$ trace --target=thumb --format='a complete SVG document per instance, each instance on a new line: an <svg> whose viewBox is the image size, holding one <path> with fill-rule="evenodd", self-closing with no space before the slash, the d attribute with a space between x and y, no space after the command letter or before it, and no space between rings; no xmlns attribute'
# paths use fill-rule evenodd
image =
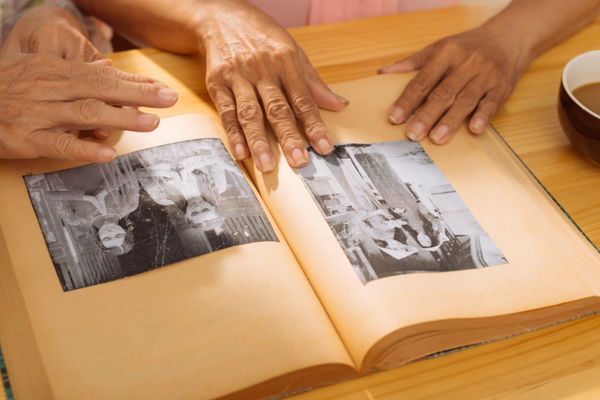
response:
<svg viewBox="0 0 600 400"><path fill-rule="evenodd" d="M85 50L84 51L84 62L93 62L104 61L105 59L104 55L98 51L98 49L94 46L93 46L91 42L87 41Z"/></svg>
<svg viewBox="0 0 600 400"><path fill-rule="evenodd" d="M429 58L433 50L433 46L429 45L420 51L409 56L395 63L387 65L382 67L378 70L378 74L395 73L403 73L415 71L421 69L425 64Z"/></svg>
<svg viewBox="0 0 600 400"><path fill-rule="evenodd" d="M106 163L114 160L117 154L115 150L111 147L90 141L80 139L73 135L68 133L62 133L43 130L32 132L29 143L32 147L40 156L50 158L86 161L98 163Z"/></svg>
<svg viewBox="0 0 600 400"><path fill-rule="evenodd" d="M304 73L304 77L309 91L318 107L324 109L332 111L339 111L346 107L349 103L349 101L338 95L332 92L322 80L308 59L305 53L300 48L301 54L301 60Z"/></svg>

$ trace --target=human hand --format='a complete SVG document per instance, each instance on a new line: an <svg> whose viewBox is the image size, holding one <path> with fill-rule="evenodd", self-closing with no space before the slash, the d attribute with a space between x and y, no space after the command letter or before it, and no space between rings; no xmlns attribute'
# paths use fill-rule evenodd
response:
<svg viewBox="0 0 600 400"><path fill-rule="evenodd" d="M402 73L420 70L389 110L389 121L394 124L404 123L415 110L424 102L423 106L406 128L407 135L411 140L419 141L429 136L431 141L438 144L445 144L452 138L464 120L474 111L469 123L470 131L477 134L482 133L496 112L505 102L513 90L519 77L531 62L532 56L522 47L516 34L484 25L476 29L445 38L398 62L381 68L378 73Z"/></svg>
<svg viewBox="0 0 600 400"><path fill-rule="evenodd" d="M340 110L347 105L347 101L332 93L322 81L304 53L287 32L271 18L246 1L221 1L204 6L197 27L201 50L207 56L207 88L215 104L226 132L231 150L236 159L241 160L252 154L256 167L262 172L271 172L275 167L275 160L266 135L260 100L264 107L267 119L272 126L288 163L293 167L302 167L308 163L309 155L302 140L296 121L303 127L309 143L319 154L328 155L333 151L333 141L320 116L318 107L335 111Z"/></svg>
<svg viewBox="0 0 600 400"><path fill-rule="evenodd" d="M50 54L71 61L90 62L105 59L90 42L86 30L79 20L69 12L63 9L48 5L43 5L35 8L20 19L12 29L0 51L0 57L12 54L26 53L30 54L37 53Z"/></svg>
<svg viewBox="0 0 600 400"><path fill-rule="evenodd" d="M126 73L98 63L82 63L66 61L50 55L40 55L16 54L0 58L0 158L31 158L44 157L79 160L101 163L111 162L117 155L113 148L91 141L78 139L78 130L96 129L100 132L110 129L129 130L147 132L155 129L159 122L158 116L141 112L134 108L119 108L112 105L164 108L173 106L177 100L177 93L162 83L148 77Z"/></svg>

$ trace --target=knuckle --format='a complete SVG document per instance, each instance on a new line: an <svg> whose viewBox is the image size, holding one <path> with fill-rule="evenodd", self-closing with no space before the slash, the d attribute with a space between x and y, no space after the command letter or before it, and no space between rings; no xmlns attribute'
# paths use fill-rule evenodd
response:
<svg viewBox="0 0 600 400"><path fill-rule="evenodd" d="M237 124L230 124L225 126L226 135L227 137L230 141L235 140L233 139L238 140L242 137L243 137L243 133Z"/></svg>
<svg viewBox="0 0 600 400"><path fill-rule="evenodd" d="M247 143L250 149L259 149L269 145L265 135L259 131L258 127L254 126L249 129L244 130L244 134L246 138Z"/></svg>
<svg viewBox="0 0 600 400"><path fill-rule="evenodd" d="M157 86L145 83L136 83L137 91L140 98L145 99L158 98L158 92L159 88ZM115 80L117 83L115 86L115 92L119 90L120 84L119 86L119 82L116 78Z"/></svg>
<svg viewBox="0 0 600 400"><path fill-rule="evenodd" d="M445 124L451 131L455 129L459 126L462 121L458 119L456 115L447 114L440 123L441 124Z"/></svg>
<svg viewBox="0 0 600 400"><path fill-rule="evenodd" d="M462 108L469 110L473 110L477 104L477 100L476 100L474 95L473 94L465 93L460 93L456 98L455 103Z"/></svg>
<svg viewBox="0 0 600 400"><path fill-rule="evenodd" d="M490 118L494 115L496 111L499 107L498 103L494 100L488 99L489 98L484 98L479 104L478 110L477 111L484 114L485 115Z"/></svg>
<svg viewBox="0 0 600 400"><path fill-rule="evenodd" d="M290 108L286 101L282 98L276 98L268 103L266 108L267 118L271 121L277 122L288 119L292 117Z"/></svg>
<svg viewBox="0 0 600 400"><path fill-rule="evenodd" d="M215 102L217 102L224 94L223 86L221 83L217 83L215 79L211 79L211 78L207 76L206 80L206 84L207 90L210 95Z"/></svg>
<svg viewBox="0 0 600 400"><path fill-rule="evenodd" d="M210 84L207 88L211 97L213 100L217 109L217 111L222 122L225 123L232 121L237 121L237 112L236 105L231 96L224 88L221 84Z"/></svg>
<svg viewBox="0 0 600 400"><path fill-rule="evenodd" d="M295 147L298 142L300 141L299 134L291 129L291 127L282 132L278 135L278 139L280 143L283 148L288 148Z"/></svg>
<svg viewBox="0 0 600 400"><path fill-rule="evenodd" d="M212 92L217 90L221 85L221 83L226 72L226 67L222 63L218 63L220 64L214 65L207 69L205 82L208 90L212 95Z"/></svg>
<svg viewBox="0 0 600 400"><path fill-rule="evenodd" d="M293 96L292 100L292 104L293 110L295 115L299 116L315 112L317 112L317 108L315 103L313 99L306 95L299 95L297 96Z"/></svg>
<svg viewBox="0 0 600 400"><path fill-rule="evenodd" d="M399 99L393 104L400 107L401 107L405 110L409 110L407 111L412 112L421 104L418 100L406 93L403 93Z"/></svg>
<svg viewBox="0 0 600 400"><path fill-rule="evenodd" d="M424 74L418 74L409 84L409 90L423 96L429 93L434 86L432 81L430 77Z"/></svg>
<svg viewBox="0 0 600 400"><path fill-rule="evenodd" d="M444 54L453 52L456 48L456 43L455 39L451 38L443 38L434 44L434 48L436 52L440 52Z"/></svg>
<svg viewBox="0 0 600 400"><path fill-rule="evenodd" d="M499 106L499 104L497 101L493 100L488 100L483 103L484 108L488 109L491 115L494 114Z"/></svg>
<svg viewBox="0 0 600 400"><path fill-rule="evenodd" d="M419 118L415 117L415 121L419 121L425 124L426 127L432 127L434 124L438 119L428 111L422 110L422 111L418 113L418 117Z"/></svg>
<svg viewBox="0 0 600 400"><path fill-rule="evenodd" d="M456 92L451 86L447 85L441 85L434 89L431 93L428 98L433 101L440 103L444 105L448 105L452 104L456 96Z"/></svg>
<svg viewBox="0 0 600 400"><path fill-rule="evenodd" d="M81 150L80 146L77 146L77 142L73 136L68 134L57 134L52 140L50 145L56 153L60 158L81 158Z"/></svg>
<svg viewBox="0 0 600 400"><path fill-rule="evenodd" d="M56 66L59 59L49 54L37 53L35 53L32 58L31 60L31 64L41 66Z"/></svg>
<svg viewBox="0 0 600 400"><path fill-rule="evenodd" d="M244 123L262 118L262 113L258 104L256 101L248 99L242 99L239 104L239 106L237 110L238 116L241 122Z"/></svg>
<svg viewBox="0 0 600 400"><path fill-rule="evenodd" d="M97 75L92 78L92 82L91 86L92 92L96 95L101 97L113 94L117 92L119 87L119 83L118 80L110 76L104 75Z"/></svg>
<svg viewBox="0 0 600 400"><path fill-rule="evenodd" d="M312 120L304 124L304 129L306 136L310 137L314 137L319 135L323 131L324 125L322 122L316 119L312 119Z"/></svg>
<svg viewBox="0 0 600 400"><path fill-rule="evenodd" d="M275 59L279 61L288 61L293 60L299 58L299 54L295 46L284 44L280 44L277 48L274 54Z"/></svg>
<svg viewBox="0 0 600 400"><path fill-rule="evenodd" d="M224 101L217 103L217 107L219 116L223 123L229 123L227 122L237 121L237 117L236 108L235 104L229 101Z"/></svg>
<svg viewBox="0 0 600 400"><path fill-rule="evenodd" d="M114 76L116 78L117 76L122 79L136 83L146 83L151 82L149 78L145 76L137 74L120 72L117 75L117 71L113 67L107 66L102 66L104 70L106 75Z"/></svg>
<svg viewBox="0 0 600 400"><path fill-rule="evenodd" d="M78 114L79 119L85 123L92 125L100 125L102 118L104 103L100 101L92 99L88 99L80 102L78 108L75 110Z"/></svg>

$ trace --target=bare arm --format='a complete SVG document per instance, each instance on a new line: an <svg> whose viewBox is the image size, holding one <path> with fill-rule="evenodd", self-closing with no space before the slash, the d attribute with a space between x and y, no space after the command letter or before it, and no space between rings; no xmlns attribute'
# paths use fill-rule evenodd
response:
<svg viewBox="0 0 600 400"><path fill-rule="evenodd" d="M321 155L330 154L334 146L329 132L321 120L318 107L340 111L348 102L331 92L321 80L303 51L285 30L270 17L245 0L183 0L176 3L158 0L77 0L78 5L86 12L98 16L124 35L141 40L161 49L182 53L202 52L207 58L207 87L223 123L234 158L243 159L251 154L259 171L270 172L275 168L275 160L265 133L261 103L282 147L284 156L292 167L301 167L307 164L309 156L296 125L296 119L303 128L310 145Z"/></svg>
<svg viewBox="0 0 600 400"><path fill-rule="evenodd" d="M497 111L507 100L514 88L518 79L534 58L546 50L580 30L592 21L600 12L600 0L513 0L503 11L480 27L463 33L442 39L405 59L382 68L379 73L400 73L421 70L389 110L389 121L394 124L404 123L413 112L423 103L423 107L407 127L407 135L413 140L419 141L429 136L432 141L439 144L447 143L465 119L473 112L469 125L471 132L481 134Z"/></svg>

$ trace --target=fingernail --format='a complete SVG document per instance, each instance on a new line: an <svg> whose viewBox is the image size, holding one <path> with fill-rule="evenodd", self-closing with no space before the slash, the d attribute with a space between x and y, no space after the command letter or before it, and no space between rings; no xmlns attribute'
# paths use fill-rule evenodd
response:
<svg viewBox="0 0 600 400"><path fill-rule="evenodd" d="M431 135L430 137L433 142L438 143L447 135L449 131L448 127L444 125L439 125L434 131Z"/></svg>
<svg viewBox="0 0 600 400"><path fill-rule="evenodd" d="M481 130L482 132L484 126L484 122L480 119L477 119L473 121L471 125L471 130L475 133L481 133Z"/></svg>
<svg viewBox="0 0 600 400"><path fill-rule="evenodd" d="M149 128L153 128L157 126L159 121L159 120L158 116L151 114L143 114L138 117L138 119L139 123L144 126Z"/></svg>
<svg viewBox="0 0 600 400"><path fill-rule="evenodd" d="M332 93L338 100L339 101L344 104L344 107L347 107L349 105L349 101L341 96L337 94L332 92Z"/></svg>
<svg viewBox="0 0 600 400"><path fill-rule="evenodd" d="M115 149L108 147L103 147L105 146L98 148L98 157L102 159L107 161L111 161L115 159L117 155L117 153Z"/></svg>
<svg viewBox="0 0 600 400"><path fill-rule="evenodd" d="M325 138L321 138L317 143L317 147L319 154L323 155L327 155L330 154L333 149L333 147L331 143Z"/></svg>
<svg viewBox="0 0 600 400"><path fill-rule="evenodd" d="M161 101L168 103L172 103L176 101L178 97L178 93L175 91L171 89L160 89L158 92L158 96Z"/></svg>
<svg viewBox="0 0 600 400"><path fill-rule="evenodd" d="M103 137L105 138L108 137L109 133L108 129L103 129L103 128L101 129L97 129L98 134Z"/></svg>
<svg viewBox="0 0 600 400"><path fill-rule="evenodd" d="M294 162L294 166L297 168L305 166L308 162L308 161L303 150L304 149L297 148L295 149L294 149L291 156Z"/></svg>
<svg viewBox="0 0 600 400"><path fill-rule="evenodd" d="M264 153L260 155L259 160L262 170L263 173L267 173L273 171L275 167L271 157L268 153Z"/></svg>
<svg viewBox="0 0 600 400"><path fill-rule="evenodd" d="M101 60L97 60L90 63L93 64L107 65L112 66L112 60L110 59L99 59Z"/></svg>
<svg viewBox="0 0 600 400"><path fill-rule="evenodd" d="M391 123L394 124L401 124L405 119L405 114L406 114L403 108L401 107L394 107L390 112L388 117Z"/></svg>
<svg viewBox="0 0 600 400"><path fill-rule="evenodd" d="M236 158L239 160L242 160L246 158L247 156L245 148L243 144L238 143L235 147Z"/></svg>
<svg viewBox="0 0 600 400"><path fill-rule="evenodd" d="M380 73L384 73L388 71L388 69L392 67L395 63L391 63L393 64L389 64L382 67L376 72Z"/></svg>
<svg viewBox="0 0 600 400"><path fill-rule="evenodd" d="M420 122L416 122L408 126L406 135L412 140L414 141L418 141L421 139L420 136L424 130L424 124Z"/></svg>
<svg viewBox="0 0 600 400"><path fill-rule="evenodd" d="M164 83L159 81L155 81L153 82L152 83L152 84L160 87L169 88L167 87L169 86Z"/></svg>

